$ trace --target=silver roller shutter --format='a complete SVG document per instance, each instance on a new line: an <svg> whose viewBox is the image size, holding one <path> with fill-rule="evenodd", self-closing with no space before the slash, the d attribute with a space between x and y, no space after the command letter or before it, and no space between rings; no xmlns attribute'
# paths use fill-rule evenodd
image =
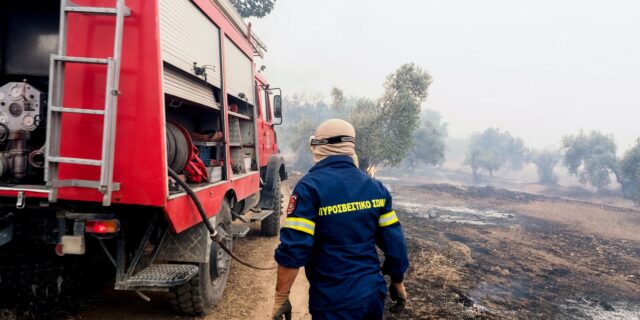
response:
<svg viewBox="0 0 640 320"><path fill-rule="evenodd" d="M164 92L171 95L182 98L204 105L215 108L219 108L219 104L215 100L213 96L213 91L211 87L203 85L203 81L185 74L182 72L171 67L164 67Z"/></svg>
<svg viewBox="0 0 640 320"><path fill-rule="evenodd" d="M202 80L194 75L193 66L194 61L200 66L206 65L214 67L207 70L207 82L217 87L221 87L220 66L220 52L219 48L220 32L213 22L190 0L160 0L160 29L162 60L187 73L183 74L165 67L164 84L165 92L189 100L211 106L216 104L210 89L206 86ZM210 92L205 98L204 91Z"/></svg>
<svg viewBox="0 0 640 320"><path fill-rule="evenodd" d="M240 93L244 93L246 96L250 104L254 105L254 95L252 75L252 62L229 38L225 37L225 42L224 46L225 54L225 73L227 89L227 93L238 98Z"/></svg>

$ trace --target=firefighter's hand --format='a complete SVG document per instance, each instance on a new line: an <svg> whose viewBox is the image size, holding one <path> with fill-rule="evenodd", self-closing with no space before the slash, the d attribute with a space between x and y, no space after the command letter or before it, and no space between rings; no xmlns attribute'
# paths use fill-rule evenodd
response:
<svg viewBox="0 0 640 320"><path fill-rule="evenodd" d="M399 283L390 283L389 289L390 297L392 301L397 302L389 309L393 313L399 313L405 309L407 297L407 293L403 283L401 282Z"/></svg>
<svg viewBox="0 0 640 320"><path fill-rule="evenodd" d="M290 320L292 319L292 308L291 304L289 300L289 293L283 294L276 291L275 295L275 299L272 314L272 320L279 320L283 319Z"/></svg>

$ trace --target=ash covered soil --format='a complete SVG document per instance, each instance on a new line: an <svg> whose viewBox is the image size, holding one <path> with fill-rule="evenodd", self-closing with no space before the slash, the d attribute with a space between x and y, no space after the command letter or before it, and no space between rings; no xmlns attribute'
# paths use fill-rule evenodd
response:
<svg viewBox="0 0 640 320"><path fill-rule="evenodd" d="M407 310L399 316L389 316L388 319L640 319L640 211L485 187L472 187L464 188L447 185L404 186L391 183L395 209L401 220L407 237L412 265L407 278L407 287L410 297Z"/></svg>

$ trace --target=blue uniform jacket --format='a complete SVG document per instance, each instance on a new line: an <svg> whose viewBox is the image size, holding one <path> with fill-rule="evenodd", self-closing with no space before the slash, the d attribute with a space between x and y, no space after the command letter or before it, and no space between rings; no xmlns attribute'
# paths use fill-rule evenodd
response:
<svg viewBox="0 0 640 320"><path fill-rule="evenodd" d="M382 274L389 274L393 281L402 281L409 264L405 241L401 226L393 209L391 195L381 183L371 178L355 166L352 159L347 156L330 156L316 164L298 183L294 189L288 206L285 224L281 230L281 242L274 255L279 265L291 268L305 267L306 275L310 284L310 310L330 310L357 306L373 294L386 294L386 283ZM385 259L381 268L376 246L384 252Z"/></svg>

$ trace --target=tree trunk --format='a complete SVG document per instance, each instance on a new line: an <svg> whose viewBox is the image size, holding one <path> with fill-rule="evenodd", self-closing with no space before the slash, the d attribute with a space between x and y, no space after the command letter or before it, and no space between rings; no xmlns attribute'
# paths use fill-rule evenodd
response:
<svg viewBox="0 0 640 320"><path fill-rule="evenodd" d="M616 178L616 179L621 186L621 191L624 197L631 197L628 183L624 178L619 168L612 168L612 170Z"/></svg>

